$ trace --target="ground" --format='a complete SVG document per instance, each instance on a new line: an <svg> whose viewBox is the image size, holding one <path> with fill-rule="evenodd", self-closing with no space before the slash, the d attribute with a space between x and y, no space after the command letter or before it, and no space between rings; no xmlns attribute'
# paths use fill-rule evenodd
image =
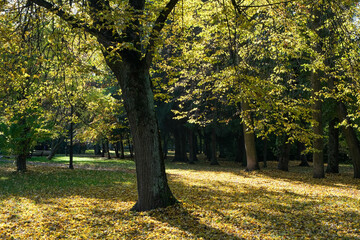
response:
<svg viewBox="0 0 360 240"><path fill-rule="evenodd" d="M177 163L167 163L167 171L170 187L180 203L167 208L140 213L129 211L136 201L136 181L133 160L108 160L83 157L75 158L75 170L66 169L66 157L59 157L50 163L43 158L33 158L28 172L24 174L14 173L14 165L7 161L0 161L0 239L225 239L360 239L360 180L352 178L351 166L341 165L341 174L327 175L326 179L313 179L311 169L296 166L300 163L292 160L289 173L276 170L276 162L270 162L268 168L252 173L245 172L239 164L227 162L220 162L221 166L209 166L209 162L203 162L192 165Z"/></svg>

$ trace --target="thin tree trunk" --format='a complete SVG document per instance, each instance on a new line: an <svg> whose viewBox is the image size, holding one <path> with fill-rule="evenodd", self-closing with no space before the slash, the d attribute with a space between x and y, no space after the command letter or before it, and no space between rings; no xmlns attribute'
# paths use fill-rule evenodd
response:
<svg viewBox="0 0 360 240"><path fill-rule="evenodd" d="M352 159L354 170L354 178L360 178L360 144L355 131L353 127L351 126L343 126L342 129L347 145L348 145L350 158ZM339 114L342 121L347 121L347 123L351 123L347 116L347 111L346 107L343 103L339 103Z"/></svg>
<svg viewBox="0 0 360 240"><path fill-rule="evenodd" d="M71 119L69 134L70 134L70 138L69 153L69 169L74 169L73 162L73 123ZM73 106L71 106L71 117L73 114Z"/></svg>
<svg viewBox="0 0 360 240"><path fill-rule="evenodd" d="M195 135L193 130L189 129L188 131L189 139L189 164L194 164L196 160L197 162L196 151L196 146Z"/></svg>
<svg viewBox="0 0 360 240"><path fill-rule="evenodd" d="M315 138L313 142L313 150L314 148L313 157L313 178L324 178L325 176L324 168L323 149L323 139L322 116L322 112L321 108L322 106L321 101L317 95L321 89L321 84L320 79L318 73L311 73L312 95L314 102L312 108L313 111L312 116L315 123L313 126L313 131L315 135Z"/></svg>
<svg viewBox="0 0 360 240"><path fill-rule="evenodd" d="M167 133L163 135L163 143L164 141L163 153L164 159L167 159L168 151L168 136L167 136L168 134Z"/></svg>
<svg viewBox="0 0 360 240"><path fill-rule="evenodd" d="M128 147L130 155L130 158L133 158L134 156L133 150L134 150L131 144L130 137L129 135L127 141L128 139Z"/></svg>
<svg viewBox="0 0 360 240"><path fill-rule="evenodd" d="M117 141L114 146L115 156L116 158L120 158L119 150L120 148L120 143L121 142Z"/></svg>
<svg viewBox="0 0 360 240"><path fill-rule="evenodd" d="M211 137L211 160L210 164L213 165L219 165L219 163L217 159L216 153L217 148L215 147L217 147L216 136L216 131L215 127L212 128Z"/></svg>
<svg viewBox="0 0 360 240"><path fill-rule="evenodd" d="M244 139L247 165L245 170L248 171L252 171L260 169L257 158L255 142L255 135L254 131L249 128L251 127L247 126L247 124L251 124L252 120L250 115L251 114L247 112L251 109L248 103L244 101L241 105L243 113L245 118L243 122Z"/></svg>
<svg viewBox="0 0 360 240"><path fill-rule="evenodd" d="M338 118L333 118L329 123L329 130L328 151L328 161L326 171L328 173L339 173L339 160L338 162L339 154L339 129L334 126L338 123Z"/></svg>
<svg viewBox="0 0 360 240"><path fill-rule="evenodd" d="M101 147L102 145L101 157L105 157L106 149L105 142L104 144L104 139L102 139Z"/></svg>
<svg viewBox="0 0 360 240"><path fill-rule="evenodd" d="M107 159L111 159L110 150L110 144L108 139L106 139L106 143L107 153Z"/></svg>
<svg viewBox="0 0 360 240"><path fill-rule="evenodd" d="M121 154L120 158L123 159L125 158L124 149L124 147L122 135L120 137L120 146Z"/></svg>
<svg viewBox="0 0 360 240"><path fill-rule="evenodd" d="M268 148L267 150L268 146L268 141L266 138L264 141L263 156L263 167L266 168L267 168L267 156Z"/></svg>

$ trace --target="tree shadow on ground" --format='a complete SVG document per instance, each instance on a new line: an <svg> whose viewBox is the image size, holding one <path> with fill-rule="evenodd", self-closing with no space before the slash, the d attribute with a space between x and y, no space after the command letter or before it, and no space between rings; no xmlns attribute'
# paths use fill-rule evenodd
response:
<svg viewBox="0 0 360 240"><path fill-rule="evenodd" d="M200 219L190 212L180 203L179 203L174 206L149 212L149 216L157 220L171 225L171 226L182 230L190 235L190 237L197 239L229 239L244 239L239 237L222 231L216 228L210 226L210 224L205 224L200 222Z"/></svg>

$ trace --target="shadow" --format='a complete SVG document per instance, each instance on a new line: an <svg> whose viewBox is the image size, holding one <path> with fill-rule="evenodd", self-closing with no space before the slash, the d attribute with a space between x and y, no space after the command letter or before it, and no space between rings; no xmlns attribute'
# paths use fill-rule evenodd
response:
<svg viewBox="0 0 360 240"><path fill-rule="evenodd" d="M187 210L181 203L176 204L176 205L168 207L164 209L154 210L149 212L149 216L150 216L161 222L166 223L174 227L183 231L188 234L187 238L204 239L215 239L213 240L222 239L245 239L222 231L216 228L210 226L210 224L205 224L201 223L199 217L192 213Z"/></svg>
<svg viewBox="0 0 360 240"><path fill-rule="evenodd" d="M41 201L46 201L47 199L72 197L75 194L82 197L103 199L115 201L136 201L137 198L135 173L124 170L111 170L77 169L71 170L67 168L59 167L54 167L35 165L37 166L28 166L28 171L24 173L14 172L13 167L5 168L0 168L0 199L8 196L21 197L25 197L39 203L39 196L41 196Z"/></svg>

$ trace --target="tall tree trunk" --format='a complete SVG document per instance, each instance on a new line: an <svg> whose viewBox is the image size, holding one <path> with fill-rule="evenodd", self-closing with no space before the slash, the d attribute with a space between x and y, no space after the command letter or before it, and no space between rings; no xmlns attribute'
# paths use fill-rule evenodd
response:
<svg viewBox="0 0 360 240"><path fill-rule="evenodd" d="M163 143L164 141L163 153L164 159L167 159L168 151L168 133L164 134L163 135Z"/></svg>
<svg viewBox="0 0 360 240"><path fill-rule="evenodd" d="M313 111L312 116L314 122L313 126L313 130L315 137L313 143L313 150L314 148L313 157L313 178L324 178L325 176L324 168L323 149L323 139L322 116L322 111L321 107L322 107L321 101L318 96L317 96L321 89L321 83L320 78L318 73L311 73L312 95L314 102L312 108Z"/></svg>
<svg viewBox="0 0 360 240"><path fill-rule="evenodd" d="M117 141L114 146L115 156L116 158L120 158L119 150L120 148L120 143L121 142Z"/></svg>
<svg viewBox="0 0 360 240"><path fill-rule="evenodd" d="M120 146L121 154L120 158L123 159L125 158L124 149L123 138L121 134L120 139Z"/></svg>
<svg viewBox="0 0 360 240"><path fill-rule="evenodd" d="M189 142L189 164L194 164L197 159L196 152L197 154L196 148L196 144L194 131L191 129L188 130Z"/></svg>
<svg viewBox="0 0 360 240"><path fill-rule="evenodd" d="M267 161L268 145L268 140L266 139L264 139L263 155L263 167L266 168L267 168Z"/></svg>
<svg viewBox="0 0 360 240"><path fill-rule="evenodd" d="M305 144L300 142L299 142L297 146L298 150L298 154L300 162L299 166L304 167L308 167L310 166L307 159L307 155L305 154L301 154L306 148Z"/></svg>
<svg viewBox="0 0 360 240"><path fill-rule="evenodd" d="M106 141L107 155L107 159L111 159L110 150L110 144L108 139L106 137Z"/></svg>
<svg viewBox="0 0 360 240"><path fill-rule="evenodd" d="M72 119L70 123L70 128L69 132L70 136L69 155L69 169L74 169L73 162L73 124ZM71 117L73 114L73 106L71 106Z"/></svg>
<svg viewBox="0 0 360 240"><path fill-rule="evenodd" d="M338 159L339 155L339 129L334 127L338 122L338 118L333 118L329 123L329 130L328 151L328 158L326 172L329 173L339 173L339 163Z"/></svg>
<svg viewBox="0 0 360 240"><path fill-rule="evenodd" d="M289 143L287 143L288 138L286 136L281 147L279 159L278 165L278 169L283 171L287 171L290 169L288 168L289 162L290 152L291 148L291 144Z"/></svg>
<svg viewBox="0 0 360 240"><path fill-rule="evenodd" d="M210 164L213 165L219 165L219 162L218 162L216 154L217 153L216 149L217 151L216 136L216 131L215 127L212 128L211 137L211 160Z"/></svg>
<svg viewBox="0 0 360 240"><path fill-rule="evenodd" d="M102 145L101 157L105 157L106 149L105 143L103 138L102 140L101 147Z"/></svg>
<svg viewBox="0 0 360 240"><path fill-rule="evenodd" d="M354 170L354 178L360 178L360 144L355 131L353 127L351 126L343 126L342 129L347 145L348 145L350 158L352 159ZM340 119L343 121L347 121L347 123L351 123L347 116L347 111L346 107L343 103L339 103L339 111Z"/></svg>
<svg viewBox="0 0 360 240"><path fill-rule="evenodd" d="M243 101L241 105L244 116L243 126L244 138L245 149L246 155L247 165L245 170L248 171L252 171L260 169L258 162L255 143L255 135L254 131L249 128L251 127L247 125L252 123L252 120L249 112L250 108L249 104L247 102Z"/></svg>
<svg viewBox="0 0 360 240"><path fill-rule="evenodd" d="M175 148L175 155L173 161L176 162L188 162L188 159L186 149L186 133L187 131L181 122L176 121L176 126L174 130Z"/></svg>
<svg viewBox="0 0 360 240"><path fill-rule="evenodd" d="M153 94L149 77L149 68L145 66L143 62L139 61L131 56L127 56L127 61L110 61L111 58L107 57L108 64L115 74L120 83L123 94L124 103L128 116L136 154L135 157L138 191L138 200L132 210L144 211L156 208L169 206L177 202L169 188L166 177L164 160L161 151L161 147L159 135L158 122L156 118Z"/></svg>
<svg viewBox="0 0 360 240"><path fill-rule="evenodd" d="M130 137L129 135L127 141L128 139L128 147L130 155L130 158L133 158L134 156L134 149L131 143Z"/></svg>
<svg viewBox="0 0 360 240"><path fill-rule="evenodd" d="M204 129L204 153L207 158L207 160L211 161L211 139L210 139L211 137L209 133Z"/></svg>

